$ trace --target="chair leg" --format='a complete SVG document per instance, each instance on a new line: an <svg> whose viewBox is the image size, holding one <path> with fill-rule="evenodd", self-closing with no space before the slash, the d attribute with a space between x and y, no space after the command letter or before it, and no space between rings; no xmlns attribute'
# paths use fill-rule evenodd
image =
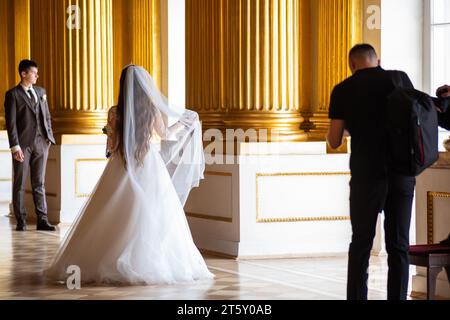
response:
<svg viewBox="0 0 450 320"><path fill-rule="evenodd" d="M428 267L427 270L427 300L434 300L435 295L436 283L437 275L442 271L442 267Z"/></svg>

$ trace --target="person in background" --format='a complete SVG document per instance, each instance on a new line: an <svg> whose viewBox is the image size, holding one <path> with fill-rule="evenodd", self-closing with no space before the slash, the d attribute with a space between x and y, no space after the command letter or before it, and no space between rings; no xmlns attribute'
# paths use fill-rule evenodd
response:
<svg viewBox="0 0 450 320"><path fill-rule="evenodd" d="M353 75L335 87L331 96L329 116L331 120L327 143L336 150L341 144L346 129L351 136L352 151L350 163L352 177L350 185L350 211L352 230L352 238L349 250L347 293L347 300L368 300L368 289L367 285L370 254L376 232L376 226L379 213L385 211L385 238L388 255L388 300L406 300L409 278L409 262L408 258L410 225L416 177L398 174L389 168L387 159L386 140L383 130L385 126L385 112L389 96L396 87L392 78L392 72L381 69L375 49L366 43L353 47L349 54L349 64ZM414 88L405 72L395 72L402 81L402 87Z"/></svg>

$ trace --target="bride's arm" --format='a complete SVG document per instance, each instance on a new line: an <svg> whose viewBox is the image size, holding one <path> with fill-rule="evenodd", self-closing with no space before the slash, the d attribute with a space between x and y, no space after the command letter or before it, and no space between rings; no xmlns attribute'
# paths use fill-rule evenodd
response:
<svg viewBox="0 0 450 320"><path fill-rule="evenodd" d="M117 147L116 135L115 132L116 128L117 112L117 108L113 107L109 110L108 115L108 122L106 128L107 139L106 154L108 158L112 155L112 153L116 151Z"/></svg>
<svg viewBox="0 0 450 320"><path fill-rule="evenodd" d="M157 110L155 116L154 126L153 126L155 131L160 138L161 140L165 140L165 139L167 135L167 128L162 117L161 113L158 111Z"/></svg>
<svg viewBox="0 0 450 320"><path fill-rule="evenodd" d="M199 121L199 117L197 113L190 110L185 110L185 112L180 119L176 123L169 127L167 127L160 113L157 114L155 119L154 128L156 132L162 140L170 141L174 141L178 140L177 135L184 130L194 125L194 123Z"/></svg>

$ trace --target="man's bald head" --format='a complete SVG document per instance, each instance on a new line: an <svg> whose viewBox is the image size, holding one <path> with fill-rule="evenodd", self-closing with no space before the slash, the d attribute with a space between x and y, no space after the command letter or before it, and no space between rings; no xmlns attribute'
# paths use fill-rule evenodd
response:
<svg viewBox="0 0 450 320"><path fill-rule="evenodd" d="M349 63L352 74L359 70L369 68L373 68L379 66L379 62L377 54L375 49L371 45L367 44L358 44L352 48L349 54Z"/></svg>

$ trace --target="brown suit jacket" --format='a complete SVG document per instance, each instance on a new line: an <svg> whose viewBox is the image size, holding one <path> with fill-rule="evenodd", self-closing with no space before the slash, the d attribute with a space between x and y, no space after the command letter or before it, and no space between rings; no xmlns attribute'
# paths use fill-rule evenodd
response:
<svg viewBox="0 0 450 320"><path fill-rule="evenodd" d="M10 146L11 148L18 145L23 149L33 145L36 137L37 128L36 113L25 91L20 84L14 88L8 91L5 96L5 117ZM42 116L41 120L45 128L46 138L53 144L55 144L51 123L51 116L49 110L48 103L44 97L46 93L45 89L33 86L34 89L38 97L38 105Z"/></svg>

